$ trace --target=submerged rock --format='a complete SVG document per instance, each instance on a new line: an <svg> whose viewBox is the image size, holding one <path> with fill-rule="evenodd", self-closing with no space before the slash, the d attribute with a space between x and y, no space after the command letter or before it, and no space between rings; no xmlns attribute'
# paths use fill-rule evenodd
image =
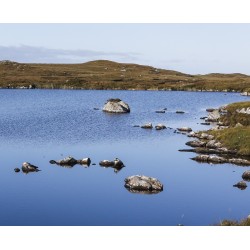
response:
<svg viewBox="0 0 250 250"><path fill-rule="evenodd" d="M40 171L37 166L33 165L28 162L24 162L22 165L22 171L26 173L31 172L36 172Z"/></svg>
<svg viewBox="0 0 250 250"><path fill-rule="evenodd" d="M179 114L184 114L186 112L179 110L177 110L176 113Z"/></svg>
<svg viewBox="0 0 250 250"><path fill-rule="evenodd" d="M233 185L233 186L238 188L242 190L246 189L247 187L247 186L246 182L242 181L239 181L239 182Z"/></svg>
<svg viewBox="0 0 250 250"><path fill-rule="evenodd" d="M148 123L143 125L142 124L141 128L148 129L152 129L153 127L152 123Z"/></svg>
<svg viewBox="0 0 250 250"><path fill-rule="evenodd" d="M165 113L165 110L158 110L156 111L154 112L156 113Z"/></svg>
<svg viewBox="0 0 250 250"><path fill-rule="evenodd" d="M15 168L14 171L16 172L20 172L20 169L19 168Z"/></svg>
<svg viewBox="0 0 250 250"><path fill-rule="evenodd" d="M163 189L163 185L160 181L155 178L149 177L142 175L136 175L128 177L124 180L125 182L125 187L130 190L137 191L148 191L152 192L157 191L162 191Z"/></svg>
<svg viewBox="0 0 250 250"><path fill-rule="evenodd" d="M130 112L130 108L128 104L119 99L109 99L105 105L104 104L103 110L104 112L115 113L128 113Z"/></svg>

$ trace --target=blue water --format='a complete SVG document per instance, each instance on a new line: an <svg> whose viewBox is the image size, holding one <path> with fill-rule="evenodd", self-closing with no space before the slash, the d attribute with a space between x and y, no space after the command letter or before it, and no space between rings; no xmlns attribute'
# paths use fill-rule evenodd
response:
<svg viewBox="0 0 250 250"><path fill-rule="evenodd" d="M190 160L195 154L178 152L178 149L185 148L186 136L174 133L174 129L181 126L189 126L196 130L210 128L200 124L200 117L206 115L205 108L216 107L226 104L250 99L235 93L185 92L146 91L101 91L69 90L0 90L0 150L1 154L0 167L0 225L166 225L211 225L223 219L241 219L250 213L249 193L250 189L242 190L232 187L235 183L241 180L241 175L247 168L229 164L217 165L201 164ZM137 173L158 178L164 185L163 192L151 195L130 193L124 187L124 178ZM119 98L130 104L131 114L113 115L102 112L101 109L108 98ZM90 157L92 162L97 164L87 167L76 165L72 169L49 164L50 159L59 160L71 154L76 159ZM98 163L103 159L113 160L117 156L127 166L117 173L111 168L101 168ZM14 168L20 167L25 160L37 166L43 171L27 174L14 172ZM163 123L168 127L175 128L158 131L141 129L133 126L147 123ZM164 114L159 114L154 111L165 108L169 110ZM184 110L186 114L176 114L175 110Z"/></svg>

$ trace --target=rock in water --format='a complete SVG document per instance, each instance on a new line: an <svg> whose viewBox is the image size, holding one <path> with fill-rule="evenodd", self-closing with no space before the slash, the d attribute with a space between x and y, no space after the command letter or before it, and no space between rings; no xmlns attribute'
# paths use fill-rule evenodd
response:
<svg viewBox="0 0 250 250"><path fill-rule="evenodd" d="M40 171L37 166L35 166L31 164L28 162L24 162L22 165L22 171L26 173L31 172L36 172Z"/></svg>
<svg viewBox="0 0 250 250"><path fill-rule="evenodd" d="M193 130L191 128L187 127L180 127L182 128L177 128L178 131L186 132L190 132Z"/></svg>
<svg viewBox="0 0 250 250"><path fill-rule="evenodd" d="M242 175L242 178L245 180L250 181L250 170L245 171Z"/></svg>
<svg viewBox="0 0 250 250"><path fill-rule="evenodd" d="M15 168L14 171L16 172L20 172L20 169L19 168Z"/></svg>
<svg viewBox="0 0 250 250"><path fill-rule="evenodd" d="M84 158L76 161L78 162L76 163L83 165L88 165L89 166L91 162L91 159L89 158Z"/></svg>
<svg viewBox="0 0 250 250"><path fill-rule="evenodd" d="M246 182L242 181L241 181L237 183L233 185L233 186L238 188L242 190L246 189L247 187L247 186Z"/></svg>
<svg viewBox="0 0 250 250"><path fill-rule="evenodd" d="M150 192L158 191L162 191L163 189L163 184L159 183L161 182L155 178L149 177L142 175L133 175L135 176L131 176L125 179L125 187L130 190L143 191L152 191Z"/></svg>
<svg viewBox="0 0 250 250"><path fill-rule="evenodd" d="M162 124L157 124L155 127L156 130L159 130L166 129L166 126Z"/></svg>
<svg viewBox="0 0 250 250"><path fill-rule="evenodd" d="M142 124L141 128L146 129L152 129L153 127L152 123L148 123L143 125Z"/></svg>
<svg viewBox="0 0 250 250"><path fill-rule="evenodd" d="M104 112L115 113L128 113L130 112L130 108L128 104L119 99L109 99L104 106L103 109Z"/></svg>
<svg viewBox="0 0 250 250"><path fill-rule="evenodd" d="M51 160L50 162L51 164L55 164L65 166L63 165L73 166L77 164L78 163L77 160L70 156L66 157L64 159L56 161L55 160Z"/></svg>

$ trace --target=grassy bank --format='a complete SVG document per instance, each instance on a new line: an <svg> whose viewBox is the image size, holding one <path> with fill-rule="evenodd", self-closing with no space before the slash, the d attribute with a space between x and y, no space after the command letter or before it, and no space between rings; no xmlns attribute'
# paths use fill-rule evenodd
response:
<svg viewBox="0 0 250 250"><path fill-rule="evenodd" d="M245 109L250 107L250 102L240 102L231 104L226 107L227 113L219 119L226 125L230 127L228 128L220 130L209 131L214 135L216 139L222 143L222 144L229 149L237 149L238 154L250 156L250 115L246 114L238 113L237 110Z"/></svg>
<svg viewBox="0 0 250 250"><path fill-rule="evenodd" d="M250 226L250 218L245 218L247 219L243 219L239 221L235 220L225 220L221 221L218 225L217 223L217 226Z"/></svg>
<svg viewBox="0 0 250 250"><path fill-rule="evenodd" d="M98 60L80 64L32 64L3 61L0 62L0 88L16 88L32 86L38 88L81 89L119 89L124 90L128 89L145 90L173 90L208 91L236 91L241 92L246 91L250 91L250 76L239 74L220 74L192 75L170 70L158 69L153 67L135 64L126 64L103 60Z"/></svg>

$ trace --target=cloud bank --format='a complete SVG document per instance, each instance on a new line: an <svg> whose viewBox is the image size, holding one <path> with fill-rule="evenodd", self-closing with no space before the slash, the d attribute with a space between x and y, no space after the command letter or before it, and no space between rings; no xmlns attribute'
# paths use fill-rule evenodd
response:
<svg viewBox="0 0 250 250"><path fill-rule="evenodd" d="M126 53L108 52L89 50L73 50L55 49L51 49L42 47L38 47L23 45L19 46L0 46L0 60L8 60L27 63L81 63L92 60L97 60L102 59L118 61L135 61L140 54L136 53Z"/></svg>

